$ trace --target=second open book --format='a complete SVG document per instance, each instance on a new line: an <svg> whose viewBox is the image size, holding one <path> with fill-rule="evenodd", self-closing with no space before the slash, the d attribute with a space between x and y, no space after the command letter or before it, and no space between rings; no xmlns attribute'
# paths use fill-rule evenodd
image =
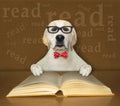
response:
<svg viewBox="0 0 120 106"><path fill-rule="evenodd" d="M65 96L112 96L113 94L110 88L106 86L92 75L91 75L87 77L83 77L77 72L68 72L61 75L55 72L46 72L40 76L37 77L32 75L30 76L14 88L12 90L7 96L7 97L22 96L41 96L52 95L56 95L58 91L61 91L64 97Z"/></svg>

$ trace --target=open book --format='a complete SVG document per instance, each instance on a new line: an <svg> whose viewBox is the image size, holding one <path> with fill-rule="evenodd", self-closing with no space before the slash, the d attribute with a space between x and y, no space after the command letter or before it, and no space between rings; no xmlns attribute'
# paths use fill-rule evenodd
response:
<svg viewBox="0 0 120 106"><path fill-rule="evenodd" d="M113 94L110 89L98 80L92 75L90 75L87 77L83 77L77 72L67 72L61 75L59 73L53 72L46 72L40 76L36 76L38 77L32 75L30 76L22 82L19 85L12 89L12 90L7 96L7 97L26 96L38 96L53 95L57 95L59 91L61 91L63 96L112 96Z"/></svg>

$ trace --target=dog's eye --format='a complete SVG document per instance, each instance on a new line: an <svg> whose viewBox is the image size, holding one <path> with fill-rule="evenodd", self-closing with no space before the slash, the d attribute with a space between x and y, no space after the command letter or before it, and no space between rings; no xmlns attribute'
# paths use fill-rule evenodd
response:
<svg viewBox="0 0 120 106"><path fill-rule="evenodd" d="M71 30L71 28L69 27L64 27L62 28L63 32L70 32Z"/></svg>
<svg viewBox="0 0 120 106"><path fill-rule="evenodd" d="M53 32L55 32L59 29L56 27L51 27L50 31Z"/></svg>
<svg viewBox="0 0 120 106"><path fill-rule="evenodd" d="M62 28L62 32L66 34L71 33L73 27L71 26L65 26L63 27Z"/></svg>
<svg viewBox="0 0 120 106"><path fill-rule="evenodd" d="M62 27L63 31L68 32L70 29L67 27L63 27L63 29Z"/></svg>
<svg viewBox="0 0 120 106"><path fill-rule="evenodd" d="M47 29L49 33L57 33L59 29L57 26L48 26Z"/></svg>

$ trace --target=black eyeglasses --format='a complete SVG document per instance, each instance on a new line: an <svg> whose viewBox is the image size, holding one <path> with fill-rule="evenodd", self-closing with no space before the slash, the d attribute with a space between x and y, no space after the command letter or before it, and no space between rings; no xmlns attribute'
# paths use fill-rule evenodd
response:
<svg viewBox="0 0 120 106"><path fill-rule="evenodd" d="M54 34L58 32L60 29L63 33L67 34L71 33L73 28L73 26L65 26L61 27L53 26L47 26L47 28L48 32Z"/></svg>

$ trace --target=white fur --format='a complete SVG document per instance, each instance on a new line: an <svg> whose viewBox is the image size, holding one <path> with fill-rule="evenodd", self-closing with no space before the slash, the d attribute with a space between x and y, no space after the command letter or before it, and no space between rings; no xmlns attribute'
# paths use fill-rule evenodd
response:
<svg viewBox="0 0 120 106"><path fill-rule="evenodd" d="M68 48L68 57L66 59L62 57L56 58L54 58L53 52L54 54L54 49L53 49L55 46L56 39L54 38L58 35L57 34L63 34L61 31L60 31L56 34L52 34L48 33L46 29L44 33L43 40L44 44L48 46L49 50L47 54L39 61L35 64L31 65L31 72L36 76L38 76L44 72L42 71L79 71L79 73L83 76L87 76L91 73L92 69L92 67L85 62L81 57L79 57L73 48L71 50L71 46L72 44L72 48L76 42L77 38L76 39L76 34L75 29L72 30L74 31L69 34L64 34L64 37L65 37L64 42L66 48ZM64 26L68 26L72 25L67 21L61 20L57 20L52 22L48 25L52 26L52 25L60 27ZM72 42L71 40L72 37Z"/></svg>

